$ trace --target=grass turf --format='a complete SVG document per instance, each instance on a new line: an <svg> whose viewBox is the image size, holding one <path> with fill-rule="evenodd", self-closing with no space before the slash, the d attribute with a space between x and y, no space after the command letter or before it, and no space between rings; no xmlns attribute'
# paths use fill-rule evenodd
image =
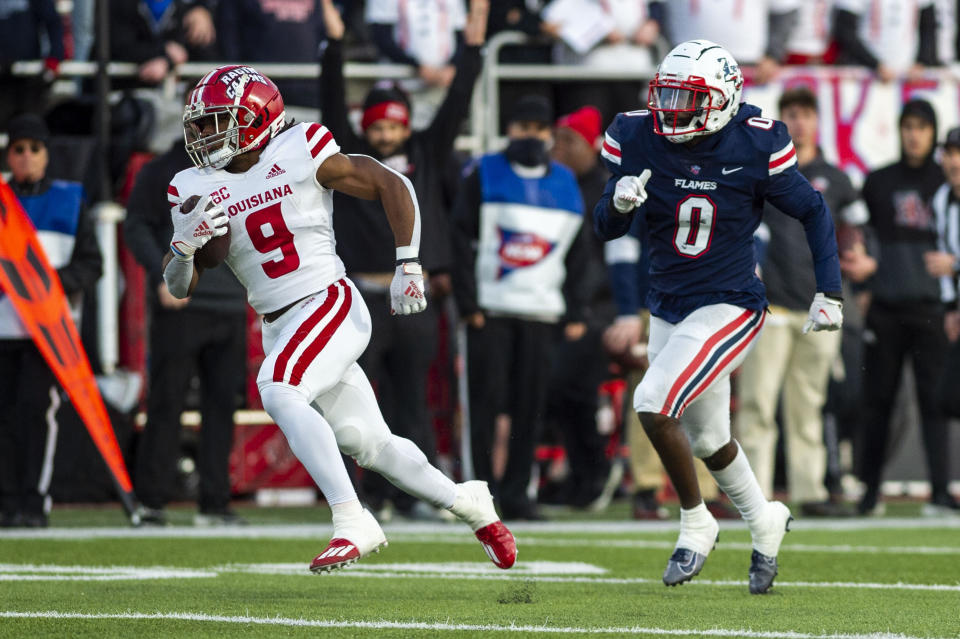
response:
<svg viewBox="0 0 960 639"><path fill-rule="evenodd" d="M786 538L776 588L767 596L749 596L746 586L750 534L744 529L721 525L721 542L693 583L669 590L658 581L676 533L639 524L632 530L598 528L594 517L579 530L575 514L558 516L567 526L560 531L550 524L518 528L519 560L517 571L495 571L464 527L456 525L387 528L390 547L335 575L312 576L305 567L323 546L330 531L319 527L313 535L252 538L192 537L190 528L174 528L164 537L40 538L21 533L0 533L0 637L206 637L245 636L414 637L461 636L532 637L645 635L673 633L679 636L699 636L706 631L726 636L826 636L888 633L916 637L960 637L960 527L915 527L908 520L894 528L834 529L798 525ZM71 509L54 511L53 526L65 533L77 526L123 526L124 518L115 510ZM244 509L251 524L324 524L323 509ZM99 580L89 567L168 567L170 578ZM580 562L603 570L602 574L531 574L521 569L539 562ZM155 618L3 618L4 613L54 613L162 615ZM237 621L162 618L172 613L241 618ZM192 510L172 512L174 521L188 524ZM943 584L949 589L917 590L920 584ZM88 567L67 581L67 567ZM431 573L413 572L425 563L437 564ZM175 571L207 571L208 576L190 577ZM280 574L254 573L268 564ZM460 562L450 572L441 572L445 562ZM330 625L296 626L297 620ZM849 545L862 550L837 552Z"/></svg>

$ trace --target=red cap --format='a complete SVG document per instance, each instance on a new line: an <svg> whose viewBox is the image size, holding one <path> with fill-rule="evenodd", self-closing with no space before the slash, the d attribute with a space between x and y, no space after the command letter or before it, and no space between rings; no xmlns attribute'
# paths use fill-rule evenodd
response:
<svg viewBox="0 0 960 639"><path fill-rule="evenodd" d="M601 115L598 109L592 106L585 106L567 115L560 117L556 123L556 127L566 127L571 129L578 133L592 147L597 148L601 132Z"/></svg>
<svg viewBox="0 0 960 639"><path fill-rule="evenodd" d="M362 118L361 127L364 131L377 120L384 119L390 120L398 122L404 126L409 126L409 112L406 106L399 102L388 101L372 105L364 111Z"/></svg>

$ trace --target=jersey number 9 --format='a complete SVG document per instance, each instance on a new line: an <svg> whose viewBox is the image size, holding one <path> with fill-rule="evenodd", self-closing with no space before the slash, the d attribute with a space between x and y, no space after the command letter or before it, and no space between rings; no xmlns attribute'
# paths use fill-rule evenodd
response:
<svg viewBox="0 0 960 639"><path fill-rule="evenodd" d="M261 253L268 254L280 248L282 256L278 259L270 260L261 264L266 275L273 280L298 269L300 263L300 259L293 242L294 236L284 222L281 211L281 204L277 202L248 215L245 221L247 233L255 249ZM268 228L269 234L264 232Z"/></svg>

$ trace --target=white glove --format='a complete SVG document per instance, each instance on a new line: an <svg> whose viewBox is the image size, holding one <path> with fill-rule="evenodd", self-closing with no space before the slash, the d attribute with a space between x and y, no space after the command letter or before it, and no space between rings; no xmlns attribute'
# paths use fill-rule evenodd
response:
<svg viewBox="0 0 960 639"><path fill-rule="evenodd" d="M221 204L214 204L210 207L210 196L205 194L189 212L185 213L181 210L182 206L172 211L172 216L174 231L171 243L171 249L175 255L184 258L193 256L195 252L204 246L210 239L224 235L228 232L228 218Z"/></svg>
<svg viewBox="0 0 960 639"><path fill-rule="evenodd" d="M411 261L398 264L390 287L391 303L391 314L407 315L422 312L428 306L423 292L424 287L421 264Z"/></svg>
<svg viewBox="0 0 960 639"><path fill-rule="evenodd" d="M645 169L639 176L625 176L619 179L616 185L613 200L613 206L618 212L626 214L644 203L647 198L647 194L645 190L645 186L651 175L650 169Z"/></svg>
<svg viewBox="0 0 960 639"><path fill-rule="evenodd" d="M842 325L842 301L828 297L819 291L815 296L810 308L808 317L801 331L805 334L812 330L816 332L825 330L830 331L834 331L840 329Z"/></svg>

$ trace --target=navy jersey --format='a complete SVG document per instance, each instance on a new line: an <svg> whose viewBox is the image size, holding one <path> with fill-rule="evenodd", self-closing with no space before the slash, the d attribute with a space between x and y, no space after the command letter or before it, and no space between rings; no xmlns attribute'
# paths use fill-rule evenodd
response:
<svg viewBox="0 0 960 639"><path fill-rule="evenodd" d="M594 213L596 230L605 240L620 237L629 231L634 215L645 215L650 251L650 288L647 299L651 313L674 324L704 305L726 303L757 310L766 307L764 287L757 277L753 235L762 219L764 199L803 224L813 256L818 290L840 296L841 281L833 223L822 197L797 170L795 150L784 123L761 117L759 108L743 103L736 117L717 133L703 137L695 147L674 143L654 132L652 115L645 110L618 114L605 135L602 154L612 175ZM648 200L626 216L614 210L611 202L618 179L625 175L640 175L646 168L653 172L646 186Z"/></svg>

